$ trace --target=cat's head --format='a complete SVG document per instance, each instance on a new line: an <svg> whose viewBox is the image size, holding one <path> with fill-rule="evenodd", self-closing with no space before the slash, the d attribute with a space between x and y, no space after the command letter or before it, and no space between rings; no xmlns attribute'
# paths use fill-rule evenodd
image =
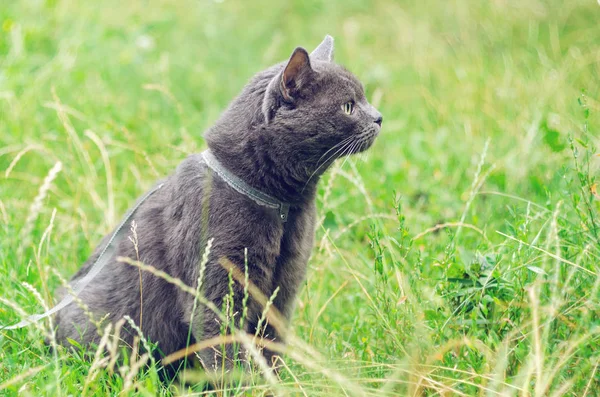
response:
<svg viewBox="0 0 600 397"><path fill-rule="evenodd" d="M303 192L309 181L315 182L322 173L339 157L363 151L372 145L381 128L382 116L366 99L362 84L351 72L333 62L333 38L327 35L322 43L310 54L301 47L295 49L288 60L257 74L231 104L218 121L205 135L209 147L231 170L256 186L262 186L278 197L291 197L299 190Z"/></svg>
<svg viewBox="0 0 600 397"><path fill-rule="evenodd" d="M363 86L353 74L333 62L334 40L329 34L318 47L310 54L301 46L294 50L288 61L275 67L278 72L271 79L265 91L261 108L264 123L278 131L289 131L285 136L272 137L279 141L285 141L315 161L325 164L339 157L362 151L370 147L379 133L383 117L366 99Z"/></svg>

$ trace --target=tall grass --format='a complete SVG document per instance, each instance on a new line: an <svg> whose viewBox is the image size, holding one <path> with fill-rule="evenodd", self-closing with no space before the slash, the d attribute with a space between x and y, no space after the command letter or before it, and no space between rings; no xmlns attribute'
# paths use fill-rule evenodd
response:
<svg viewBox="0 0 600 397"><path fill-rule="evenodd" d="M98 350L47 348L43 339L54 340L51 319L18 331L0 331L0 395L102 395L106 394L173 395L370 395L595 396L600 388L600 306L597 131L600 124L599 79L600 31L596 28L600 7L593 1L398 2L389 0L259 2L223 1L88 2L24 0L0 3L0 324L10 324L53 303L54 291L70 277L136 198L189 154L204 148L202 134L253 73L283 59L297 46L314 47L327 32L336 38L336 59L362 78L369 98L385 115L382 134L368 155L336 164L321 181L318 198L319 225L307 280L300 294L286 346L272 345L282 354L274 373L258 354L260 337L236 331L229 341L219 338L196 348L232 342L247 349L258 363L250 379L237 379L207 391L208 375L192 367L171 383L160 382L158 363L145 353L154 346L140 331L133 350L118 349L119 324L108 326ZM202 304L201 290L180 284ZM154 271L139 261L129 261L141 271ZM216 307L225 323L236 317ZM248 283L244 275L232 275L231 282Z"/></svg>

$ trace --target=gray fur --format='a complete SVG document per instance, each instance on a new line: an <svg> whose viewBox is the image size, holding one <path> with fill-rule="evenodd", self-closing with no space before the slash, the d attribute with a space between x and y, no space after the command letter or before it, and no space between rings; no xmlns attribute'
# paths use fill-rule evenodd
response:
<svg viewBox="0 0 600 397"><path fill-rule="evenodd" d="M367 101L361 84L350 72L331 62L334 40L328 35L310 57L304 49L298 47L290 59L257 74L205 135L208 146L221 163L251 186L282 201L292 203L287 222L281 222L276 210L262 206L231 188L203 163L199 154L190 156L181 163L173 174L165 179L163 188L142 204L135 215L140 260L165 272L191 286L197 285L200 259L208 238L214 239L203 282L203 295L220 307L229 291L228 273L217 261L224 256L244 271L244 248L248 250L249 279L268 297L279 286L274 304L288 321L292 314L296 295L304 279L314 237L316 184L320 176L336 158L367 149L379 133L382 116ZM185 348L194 298L148 272L142 273L143 300L140 304L140 285L138 269L116 261L116 256L137 257L130 239L121 239L114 257L79 297L99 319L108 313L108 321L115 322L126 314L138 322L143 310L142 331L150 340L157 343L162 355ZM56 315L58 341L68 346L70 338L86 344L99 341L98 333L78 305L71 304ZM214 313L200 305L192 328L193 342L220 335L221 329ZM252 334L263 309L251 299L245 329ZM107 235L72 280L77 280L84 276L109 239ZM234 283L234 313L241 314L242 286ZM200 352L204 365L212 369L216 364L214 351ZM355 101L354 114L344 114L343 105L350 100ZM286 335L278 335L270 328L269 338L283 340ZM125 341L131 342L131 334L124 334Z"/></svg>
<svg viewBox="0 0 600 397"><path fill-rule="evenodd" d="M310 53L310 58L314 60L318 60L330 62L333 60L334 46L334 40L332 36L326 35L324 39L318 47Z"/></svg>

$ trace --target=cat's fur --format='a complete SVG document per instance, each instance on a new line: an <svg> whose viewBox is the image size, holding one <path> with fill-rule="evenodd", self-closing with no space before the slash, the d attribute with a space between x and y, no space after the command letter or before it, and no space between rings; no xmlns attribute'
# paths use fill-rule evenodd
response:
<svg viewBox="0 0 600 397"><path fill-rule="evenodd" d="M381 116L366 100L361 84L351 73L332 62L333 40L329 35L310 56L303 48L297 48L288 62L276 65L256 75L205 135L208 147L226 168L256 189L292 204L287 222L282 222L277 211L260 205L233 189L203 163L200 155L193 155L184 160L172 175L162 181L165 185L140 206L136 214L139 259L192 286L197 286L200 259L208 238L214 238L203 282L203 294L219 308L229 291L228 271L218 263L219 258L227 258L244 272L246 247L249 278L267 297L279 286L274 304L288 321L291 316L297 291L304 279L314 237L316 184L323 171L338 157L364 150L371 145L380 130ZM143 310L142 332L166 354L185 348L194 297L148 272L142 273L143 303L140 302L140 276L137 268L116 260L117 255L137 259L134 246L128 238L122 238L114 257L79 296L97 318L108 314L108 321L115 322L127 314L138 323ZM68 345L68 338L87 344L99 341L98 333L79 306L73 302L56 316L58 342ZM220 335L221 326L216 315L200 304L192 328L193 342ZM249 333L254 333L262 308L251 298L245 328ZM109 239L108 234L73 279L77 280L85 275ZM242 313L243 287L234 282L234 312L238 317ZM217 363L214 351L207 350L200 353L204 366L212 369ZM354 112L350 115L344 113L343 105L354 100ZM268 337L283 339L271 329Z"/></svg>

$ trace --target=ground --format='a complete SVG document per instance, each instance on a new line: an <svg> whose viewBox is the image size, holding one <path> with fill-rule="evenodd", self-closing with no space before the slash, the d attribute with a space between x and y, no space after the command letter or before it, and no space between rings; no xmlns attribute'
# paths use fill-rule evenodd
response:
<svg viewBox="0 0 600 397"><path fill-rule="evenodd" d="M203 133L254 73L286 58L296 46L315 47L327 33L336 38L336 60L363 80L368 98L384 115L382 134L367 155L339 163L323 177L318 195L319 223L307 281L300 294L293 322L294 349L285 355L279 380L266 376L216 395L263 395L269 390L282 395L479 395L592 396L600 394L600 289L598 197L595 180L600 160L596 154L600 102L600 6L596 1L452 1L448 2L346 1L148 1L0 0L0 324L12 324L25 313L41 312L63 280L70 277L130 205L159 178L169 173L186 155L204 149ZM201 393L201 372L187 374L188 386L160 383L155 365L138 370L130 359L114 367L100 356L44 347L51 325L47 322L16 331L0 330L0 394L34 396L129 394L154 395Z"/></svg>

